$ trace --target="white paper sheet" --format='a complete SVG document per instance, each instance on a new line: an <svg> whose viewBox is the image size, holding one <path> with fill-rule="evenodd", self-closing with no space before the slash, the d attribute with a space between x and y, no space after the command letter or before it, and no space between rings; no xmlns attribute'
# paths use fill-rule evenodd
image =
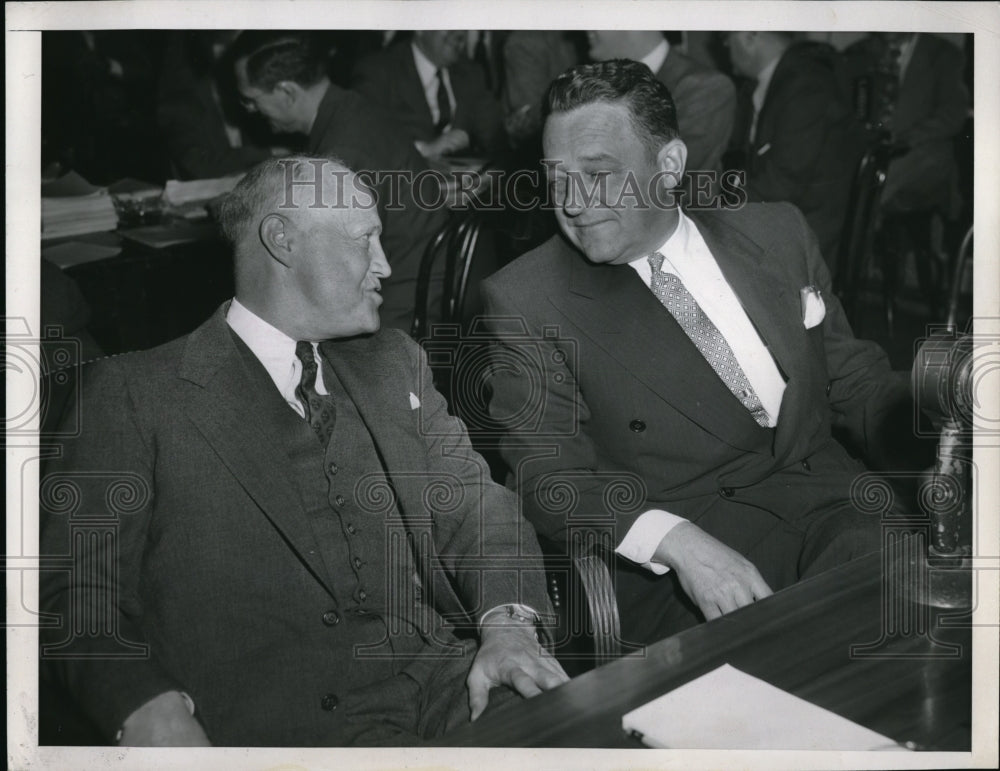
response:
<svg viewBox="0 0 1000 771"><path fill-rule="evenodd" d="M622 721L625 730L639 735L644 744L652 747L682 749L850 750L906 750L893 740L806 701L726 664L624 715Z"/></svg>

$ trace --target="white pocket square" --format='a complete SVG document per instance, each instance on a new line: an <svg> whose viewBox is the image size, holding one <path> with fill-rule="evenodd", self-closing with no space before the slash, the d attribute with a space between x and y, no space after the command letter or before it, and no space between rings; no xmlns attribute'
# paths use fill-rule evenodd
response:
<svg viewBox="0 0 1000 771"><path fill-rule="evenodd" d="M800 288L800 293L803 317L803 324L806 329L810 329L820 324L823 320L825 316L825 304L822 298L821 291L816 287L811 285Z"/></svg>
<svg viewBox="0 0 1000 771"><path fill-rule="evenodd" d="M411 410L415 410L420 408L421 404L419 399L413 392L409 392L409 401Z"/></svg>

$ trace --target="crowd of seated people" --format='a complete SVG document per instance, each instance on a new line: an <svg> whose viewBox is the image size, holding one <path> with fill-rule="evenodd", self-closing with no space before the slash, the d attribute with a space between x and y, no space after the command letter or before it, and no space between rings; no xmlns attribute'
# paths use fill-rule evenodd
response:
<svg viewBox="0 0 1000 771"><path fill-rule="evenodd" d="M615 546L608 555L625 638L644 645L765 598L772 592L879 547L880 529L850 504L851 482L864 467L885 467L897 415L909 416L908 382L875 343L856 337L833 289L841 231L850 209L854 170L866 150L882 142L896 148L880 208L885 232L906 231L924 286L933 260L926 213L956 217L959 177L953 145L970 110L959 49L932 35L868 35L846 50L791 32L739 31L695 39L656 31L436 31L348 33L254 30L164 33L141 51L121 34L46 33L42 51L54 74L43 87L44 158L105 184L120 176L196 179L246 173L214 213L234 263L235 291L203 326L166 346L99 362L84 373L83 427L42 481L43 548L64 554L78 521L46 510L46 485L83 472L86 505L108 500L102 469L119 469L138 485L135 506L117 534L111 638L52 630L45 643L73 653L43 664L43 679L94 722L88 741L143 745L385 745L436 740L482 712L560 685L568 677L551 652L553 610L546 596L540 546L568 549L567 520L551 488L570 484L576 504L610 518ZM489 468L434 383L436 362L410 336L421 264L436 236L459 216L418 185L472 155L505 170L546 168L550 229L481 284L495 366L486 368L488 415L505 474ZM104 609L103 585L74 586L72 572L43 577L42 610L54 614ZM745 175L739 206L717 206L718 175L732 169ZM522 559L523 575L468 569L464 558ZM608 512L606 487L620 477L638 485L631 504ZM685 194L685 207L618 205L632 197ZM42 721L50 741L80 740L57 720ZM73 96L74 78L84 78L103 114ZM527 334L535 343L524 370L508 367ZM445 293L440 265L432 275L431 305ZM601 185L594 197L578 201L580 179ZM534 399L540 423L525 424L523 406ZM101 654L106 643L123 655L117 662ZM66 123L69 105L83 112L75 125Z"/></svg>

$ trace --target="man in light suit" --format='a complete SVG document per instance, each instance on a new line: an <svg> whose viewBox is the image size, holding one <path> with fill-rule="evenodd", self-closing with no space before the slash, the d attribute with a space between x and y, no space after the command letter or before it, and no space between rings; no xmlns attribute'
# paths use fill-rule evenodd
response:
<svg viewBox="0 0 1000 771"><path fill-rule="evenodd" d="M62 622L43 638L42 671L64 688L109 739L130 745L318 745L418 743L482 713L491 687L504 684L527 696L562 682L566 675L537 642L535 620L549 611L531 527L519 519L515 496L490 481L488 469L432 385L421 349L398 330L379 331L380 282L389 275L371 195L342 164L320 157L266 161L249 172L223 204L220 221L235 250L236 297L191 335L150 351L99 361L87 369L77 421L80 431L42 481L43 552L64 562L41 579L41 606Z"/></svg>
<svg viewBox="0 0 1000 771"><path fill-rule="evenodd" d="M669 90L675 102L678 124L688 150L687 170L721 171L721 160L731 137L736 107L735 88L728 76L700 64L670 45L660 31L636 30L588 31L591 58L597 62L617 58L625 58L644 63Z"/></svg>
<svg viewBox="0 0 1000 771"><path fill-rule="evenodd" d="M892 377L883 351L852 336L813 236L800 212L790 205L750 204L741 209L686 214L670 205L670 193L685 168L686 154L669 91L643 66L623 59L573 68L555 81L549 93L544 134L545 157L555 162L553 202L562 233L483 282L488 320L498 338L490 415L508 428L500 449L535 530L561 548L570 550L578 522L610 526L623 639L644 644L767 596L770 592L879 546L879 519L855 511L850 486L863 468L831 436L832 422L849 432L862 449L876 440L886 408L906 392L906 381Z"/></svg>

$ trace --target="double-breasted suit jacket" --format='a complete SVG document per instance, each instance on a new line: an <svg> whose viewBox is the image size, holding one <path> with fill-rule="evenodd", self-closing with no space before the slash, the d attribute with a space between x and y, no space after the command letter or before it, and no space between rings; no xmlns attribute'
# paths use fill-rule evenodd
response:
<svg viewBox="0 0 1000 771"><path fill-rule="evenodd" d="M43 639L42 664L110 738L130 713L156 694L175 689L190 694L209 739L215 744L316 745L351 742L359 699L370 705L374 688L383 704L435 698L428 690L441 659L459 653L450 623L517 600L545 610L547 599L537 569L518 578L517 564L495 571L483 566L494 559L535 562L538 547L510 492L490 482L488 470L434 388L417 345L397 331L321 344L325 358L368 431L381 462L336 498L337 510L325 505L331 458L274 387L264 369L227 326L224 308L193 334L154 350L100 361L86 372L78 418L80 433L42 480L43 553L68 556L67 569L42 576L42 607L63 621ZM330 564L330 555L352 547L349 541L360 538L368 550L355 566ZM322 507L310 509L302 480L317 488ZM335 548L316 534L336 531L343 544ZM356 645L382 651L381 657L358 658ZM364 571L375 603L359 589ZM339 522L334 529L311 516Z"/></svg>
<svg viewBox="0 0 1000 771"><path fill-rule="evenodd" d="M752 204L739 211L698 212L690 215L787 382L775 429L761 428L722 382L675 321L628 265L594 265L558 236L483 282L489 323L499 340L490 407L492 416L509 428L500 447L529 516L539 533L568 549L575 523L608 522L617 544L644 511L660 508L686 518L753 560L774 589L797 579L798 565L770 565L767 554L754 554L771 535L799 543L806 515L849 509L851 484L862 468L831 436L832 424L843 427L863 446L873 438L884 410L906 387L891 375L886 357L876 345L855 338L834 295L815 238L798 210L789 205ZM823 322L808 329L803 322L802 287L817 287L827 305ZM655 580L648 572L635 566L636 582ZM626 582L619 570L619 600Z"/></svg>

